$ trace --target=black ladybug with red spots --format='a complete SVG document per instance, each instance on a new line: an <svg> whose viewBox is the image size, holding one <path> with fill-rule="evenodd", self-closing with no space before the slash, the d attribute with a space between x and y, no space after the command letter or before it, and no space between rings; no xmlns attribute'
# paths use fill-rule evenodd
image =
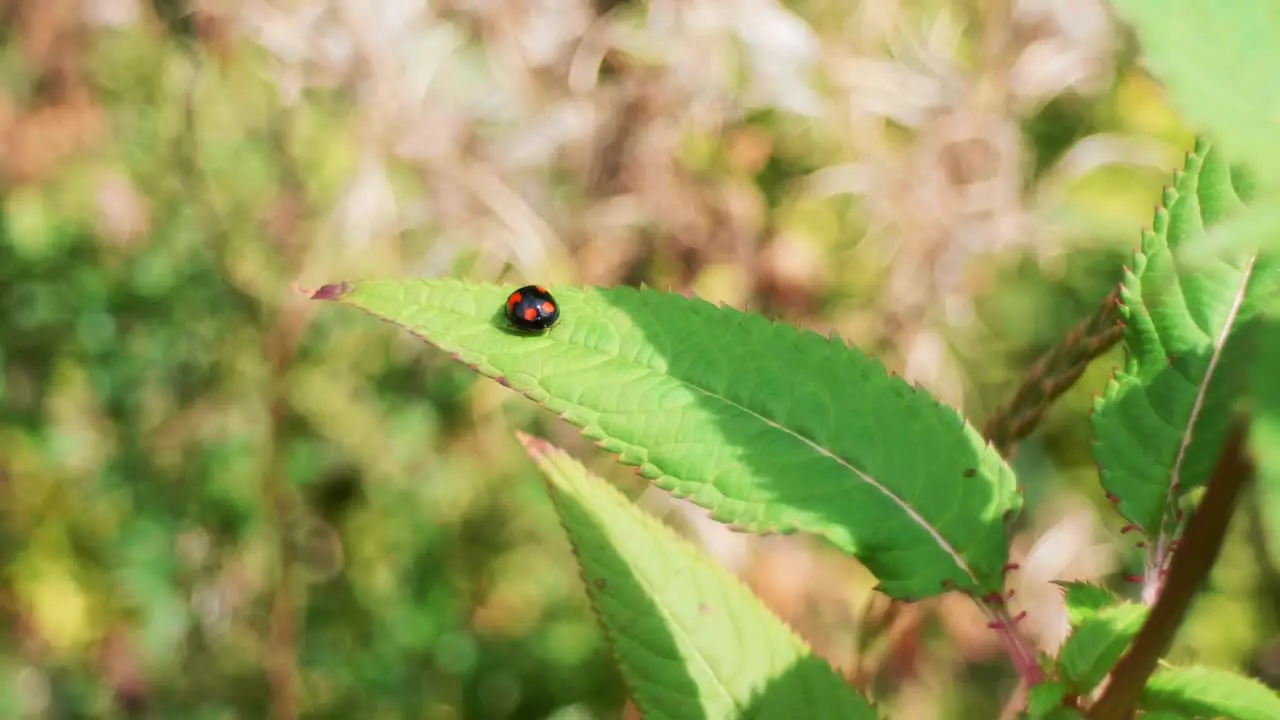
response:
<svg viewBox="0 0 1280 720"><path fill-rule="evenodd" d="M523 332L534 333L544 332L556 324L560 314L559 306L548 290L542 286L528 285L516 290L508 296L505 308L505 315L514 328Z"/></svg>

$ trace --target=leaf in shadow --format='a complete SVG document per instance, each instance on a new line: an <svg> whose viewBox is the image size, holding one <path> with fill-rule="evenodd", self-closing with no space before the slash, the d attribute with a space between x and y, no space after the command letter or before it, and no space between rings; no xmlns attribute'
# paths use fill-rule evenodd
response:
<svg viewBox="0 0 1280 720"><path fill-rule="evenodd" d="M579 462L545 441L521 434L520 439L548 480L549 491L575 552L590 599L637 705L649 719L694 720L700 718L875 718L874 710L734 576L631 502L614 487L590 474Z"/></svg>

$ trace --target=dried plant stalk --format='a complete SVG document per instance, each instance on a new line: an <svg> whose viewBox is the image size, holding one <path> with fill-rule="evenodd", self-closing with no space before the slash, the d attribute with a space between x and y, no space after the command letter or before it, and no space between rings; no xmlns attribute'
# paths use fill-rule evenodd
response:
<svg viewBox="0 0 1280 720"><path fill-rule="evenodd" d="M1053 348L1036 361L1011 399L991 415L983 429L984 436L1006 457L1011 457L1019 441L1037 427L1054 400L1066 392L1083 373L1090 362L1112 348L1123 337L1123 326L1120 320L1120 288L1116 287L1107 296L1093 315L1081 321Z"/></svg>

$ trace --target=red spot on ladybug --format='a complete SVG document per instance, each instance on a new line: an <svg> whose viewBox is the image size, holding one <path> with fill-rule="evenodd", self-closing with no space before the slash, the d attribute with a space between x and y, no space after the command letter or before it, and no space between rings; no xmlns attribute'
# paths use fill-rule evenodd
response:
<svg viewBox="0 0 1280 720"><path fill-rule="evenodd" d="M559 318L559 307L549 292L542 286L527 285L518 289L508 297L506 305L506 318L516 330L531 333L540 333L554 326Z"/></svg>

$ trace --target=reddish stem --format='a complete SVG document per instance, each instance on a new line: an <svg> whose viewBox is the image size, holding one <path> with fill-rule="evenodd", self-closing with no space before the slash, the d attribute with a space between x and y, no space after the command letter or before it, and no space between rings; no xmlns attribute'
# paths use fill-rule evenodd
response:
<svg viewBox="0 0 1280 720"><path fill-rule="evenodd" d="M1036 651L1025 637L1018 633L1016 625L1025 615L1025 611L1016 618L1012 617L1006 606L980 603L990 622L990 626L996 632L1024 683L1030 688L1046 680L1044 671L1039 662Z"/></svg>

